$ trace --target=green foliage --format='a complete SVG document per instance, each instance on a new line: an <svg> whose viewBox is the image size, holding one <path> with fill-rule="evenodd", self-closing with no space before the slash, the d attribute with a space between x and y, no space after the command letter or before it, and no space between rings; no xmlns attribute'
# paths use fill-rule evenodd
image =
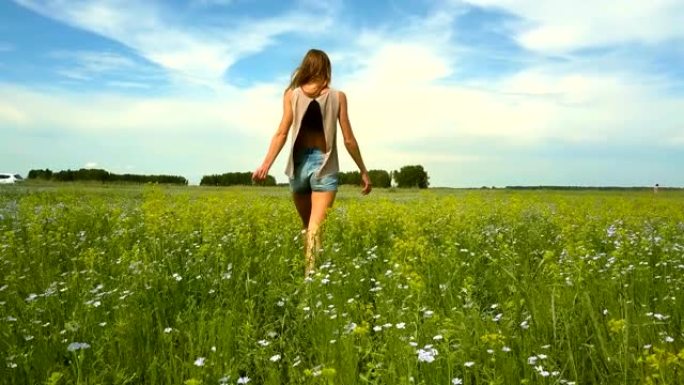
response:
<svg viewBox="0 0 684 385"><path fill-rule="evenodd" d="M684 382L684 342L681 328L684 311L684 193L471 190L441 191L392 190L360 198L357 189L342 188L323 228L324 243L313 279L304 281L303 234L287 188L210 189L169 186L68 186L46 189L30 186L0 190L0 331L3 363L0 367L0 384L209 384L247 382L251 384L452 384L455 378L466 384L625 384L675 384Z"/></svg>
<svg viewBox="0 0 684 385"><path fill-rule="evenodd" d="M398 187L403 188L413 188L411 187L426 188L429 186L429 177L427 173L421 165L410 165L402 167L399 171L393 171L392 176L396 182Z"/></svg>
<svg viewBox="0 0 684 385"><path fill-rule="evenodd" d="M369 176L374 187L387 188L391 186L391 179L390 175L387 171L383 170L368 170ZM339 172L338 175L340 185L352 185L357 186L361 184L361 175L359 171L352 171L350 172Z"/></svg>
<svg viewBox="0 0 684 385"><path fill-rule="evenodd" d="M240 185L247 186L255 184L252 180L252 172L229 172L229 173L209 175L202 177L200 184L202 186L225 186ZM268 174L264 182L255 183L258 185L267 186L275 186L276 182L275 178Z"/></svg>
<svg viewBox="0 0 684 385"><path fill-rule="evenodd" d="M102 182L116 182L141 183L154 183L167 184L188 185L187 179L181 176L165 175L149 175L127 174L119 174L111 173L103 169L87 169L83 168L78 170L66 170L54 172L48 169L42 170L29 170L28 179L37 179L50 180L62 182L95 181Z"/></svg>
<svg viewBox="0 0 684 385"><path fill-rule="evenodd" d="M361 184L361 175L359 171L353 171L349 172L338 172L338 183L341 185L352 185L357 186Z"/></svg>
<svg viewBox="0 0 684 385"><path fill-rule="evenodd" d="M34 170L33 169L29 171L27 179L37 179L50 180L52 177L53 173L50 169L46 169L44 170L40 169Z"/></svg>
<svg viewBox="0 0 684 385"><path fill-rule="evenodd" d="M371 180L372 186L382 188L387 188L391 187L391 178L389 172L382 170L369 170L369 176Z"/></svg>

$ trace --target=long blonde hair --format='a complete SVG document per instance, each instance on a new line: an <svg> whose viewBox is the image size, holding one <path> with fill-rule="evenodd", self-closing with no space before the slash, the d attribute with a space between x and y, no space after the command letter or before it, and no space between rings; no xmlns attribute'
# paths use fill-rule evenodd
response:
<svg viewBox="0 0 684 385"><path fill-rule="evenodd" d="M316 49L310 49L304 57L301 63L293 73L289 87L291 89L296 88L308 83L315 82L320 84L322 89L329 84L331 80L331 63L329 58L324 51Z"/></svg>

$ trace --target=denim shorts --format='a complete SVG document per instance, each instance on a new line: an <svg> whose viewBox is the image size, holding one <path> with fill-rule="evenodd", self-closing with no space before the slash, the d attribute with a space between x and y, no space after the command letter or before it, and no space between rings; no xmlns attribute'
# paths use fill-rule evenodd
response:
<svg viewBox="0 0 684 385"><path fill-rule="evenodd" d="M305 148L307 149L297 150L293 156L294 170L294 178L290 178L290 185L292 192L300 194L307 194L313 192L337 191L338 181L338 177L337 173L325 175L320 178L315 177L316 172L321 168L325 159L325 154L319 148Z"/></svg>

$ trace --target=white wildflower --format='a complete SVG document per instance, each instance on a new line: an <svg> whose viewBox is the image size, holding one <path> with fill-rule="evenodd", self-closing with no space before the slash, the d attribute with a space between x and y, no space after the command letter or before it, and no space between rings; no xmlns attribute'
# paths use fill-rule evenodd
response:
<svg viewBox="0 0 684 385"><path fill-rule="evenodd" d="M345 328L345 333L350 333L354 331L356 329L357 325L356 323L352 322L350 322Z"/></svg>
<svg viewBox="0 0 684 385"><path fill-rule="evenodd" d="M73 342L69 344L67 348L68 351L73 352L79 350L84 350L90 348L90 346L88 343L82 342L84 343L78 342Z"/></svg>
<svg viewBox="0 0 684 385"><path fill-rule="evenodd" d="M430 363L434 361L435 360L435 356L438 355L438 351L430 346L428 345L423 349L419 349L417 352L418 356L418 360L421 362L425 362Z"/></svg>
<svg viewBox="0 0 684 385"><path fill-rule="evenodd" d="M38 298L38 295L34 293L30 293L26 299L24 300L27 302L31 302Z"/></svg>

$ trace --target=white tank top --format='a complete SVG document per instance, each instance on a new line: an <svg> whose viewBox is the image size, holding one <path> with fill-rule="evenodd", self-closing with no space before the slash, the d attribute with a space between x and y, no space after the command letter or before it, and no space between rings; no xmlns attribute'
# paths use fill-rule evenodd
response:
<svg viewBox="0 0 684 385"><path fill-rule="evenodd" d="M292 99L293 123L291 127L291 141L288 162L284 173L290 178L294 178L294 172L293 151L295 142L300 129L302 119L311 101L315 99L319 103L323 120L323 129L325 137L326 145L325 159L322 165L314 175L318 178L327 175L339 172L339 167L336 143L336 137L339 108L339 98L337 90L329 88L327 92L315 98L307 97L300 87L293 89Z"/></svg>

